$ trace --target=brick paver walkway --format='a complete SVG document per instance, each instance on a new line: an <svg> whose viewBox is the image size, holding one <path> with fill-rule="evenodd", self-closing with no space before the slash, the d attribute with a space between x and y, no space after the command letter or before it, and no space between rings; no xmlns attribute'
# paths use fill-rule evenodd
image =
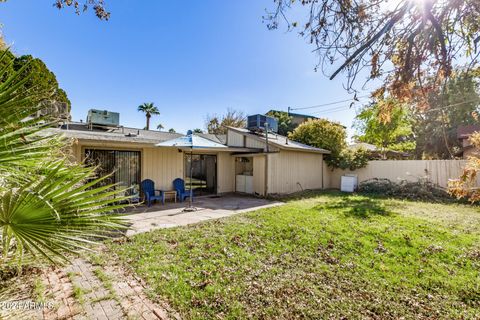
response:
<svg viewBox="0 0 480 320"><path fill-rule="evenodd" d="M46 289L45 300L54 302L54 308L45 308L18 315L18 319L41 319L48 320L53 319L96 320L138 319L140 320L177 319L181 318L167 306L152 302L145 294L143 281L122 270L118 265L96 266L82 258L77 258L68 267L47 270L42 277Z"/></svg>

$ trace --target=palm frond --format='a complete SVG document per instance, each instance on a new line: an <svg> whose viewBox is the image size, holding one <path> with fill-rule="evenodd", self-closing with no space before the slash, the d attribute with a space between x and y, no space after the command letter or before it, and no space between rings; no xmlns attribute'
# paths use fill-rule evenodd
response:
<svg viewBox="0 0 480 320"><path fill-rule="evenodd" d="M24 255L41 256L52 261L57 261L56 258L65 259L64 251L74 252L80 249L85 249L85 244L89 243L96 239L110 236L126 227L120 216L115 213L117 209L126 206L118 203L129 199L124 195L125 190L107 186L100 188L85 188L84 182L93 176L91 169L79 167L73 167L66 171L64 162L58 161L47 168L49 174L38 179L33 179L16 189L12 189L4 193L0 205L0 224L3 228L2 233L3 237L2 250L4 259L8 262L12 260L18 261ZM103 178L92 180L89 185L99 183ZM15 250L20 251L10 255Z"/></svg>
<svg viewBox="0 0 480 320"><path fill-rule="evenodd" d="M117 211L126 206L122 202L127 200L125 189L115 185L97 186L108 177L96 178L95 168L86 168L80 164L72 163L62 149L67 147L66 141L48 129L52 125L47 118L31 117L43 107L37 103L39 97L48 96L49 92L42 92L32 87L25 89L24 85L28 79L24 72L24 68L9 74L0 85L0 249L0 266L13 263L20 266L28 261L41 259L53 262L66 261L66 252L77 252L83 249L88 249L89 244L103 238L112 236L126 227ZM0 72L7 72L4 67ZM6 57L2 54L0 61Z"/></svg>

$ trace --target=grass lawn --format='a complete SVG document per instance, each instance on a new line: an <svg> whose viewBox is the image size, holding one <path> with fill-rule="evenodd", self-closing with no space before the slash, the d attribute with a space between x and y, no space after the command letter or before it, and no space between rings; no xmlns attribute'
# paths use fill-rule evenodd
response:
<svg viewBox="0 0 480 320"><path fill-rule="evenodd" d="M180 228L166 229L138 235L122 243L114 242L108 245L125 264L146 280L154 295L169 302L184 318L200 319L211 318L369 318L384 319L404 317L408 319L467 318L480 318L480 208L451 204L434 204L384 199L335 193L322 193L308 198L290 201L285 206L261 210L224 219Z"/></svg>

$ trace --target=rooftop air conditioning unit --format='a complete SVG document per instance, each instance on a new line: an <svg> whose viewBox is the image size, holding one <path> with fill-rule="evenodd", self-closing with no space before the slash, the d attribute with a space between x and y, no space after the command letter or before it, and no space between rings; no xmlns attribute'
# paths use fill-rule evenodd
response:
<svg viewBox="0 0 480 320"><path fill-rule="evenodd" d="M91 124L107 126L119 126L119 117L120 117L119 113L102 110L90 109L88 112L87 119L87 123Z"/></svg>
<svg viewBox="0 0 480 320"><path fill-rule="evenodd" d="M266 129L266 125L264 124L268 124L268 131L273 132L278 132L278 122L275 118L264 115L258 114L254 115L251 115L247 117L247 129L251 131L265 131Z"/></svg>

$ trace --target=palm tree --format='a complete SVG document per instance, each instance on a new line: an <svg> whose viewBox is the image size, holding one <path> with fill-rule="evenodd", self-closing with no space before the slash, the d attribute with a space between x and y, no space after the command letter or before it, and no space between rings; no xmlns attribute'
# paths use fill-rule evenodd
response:
<svg viewBox="0 0 480 320"><path fill-rule="evenodd" d="M158 124L157 126L157 130L162 131L160 130L164 129L164 126L162 124Z"/></svg>
<svg viewBox="0 0 480 320"><path fill-rule="evenodd" d="M149 130L150 123L150 119L152 116L153 115L160 115L160 113L157 107L155 107L153 102L149 103L144 103L138 107L137 111L145 113L146 119L146 130Z"/></svg>
<svg viewBox="0 0 480 320"><path fill-rule="evenodd" d="M105 237L124 226L114 211L122 207L118 202L127 199L122 195L126 192L110 184L97 188L98 183L105 178L95 179L95 168L87 168L80 164L72 163L64 151L68 143L49 128L54 122L47 118L28 118L42 107L35 103L40 96L49 97L49 92L35 93L34 87L28 90L21 88L30 79L23 68L15 72L5 73L5 67L0 73L0 79L5 80L0 83L0 142L0 187L0 270L14 264L19 267L40 258L53 262L67 261L65 252L77 253L97 239ZM11 62L3 54L0 58L0 65L7 65Z"/></svg>

